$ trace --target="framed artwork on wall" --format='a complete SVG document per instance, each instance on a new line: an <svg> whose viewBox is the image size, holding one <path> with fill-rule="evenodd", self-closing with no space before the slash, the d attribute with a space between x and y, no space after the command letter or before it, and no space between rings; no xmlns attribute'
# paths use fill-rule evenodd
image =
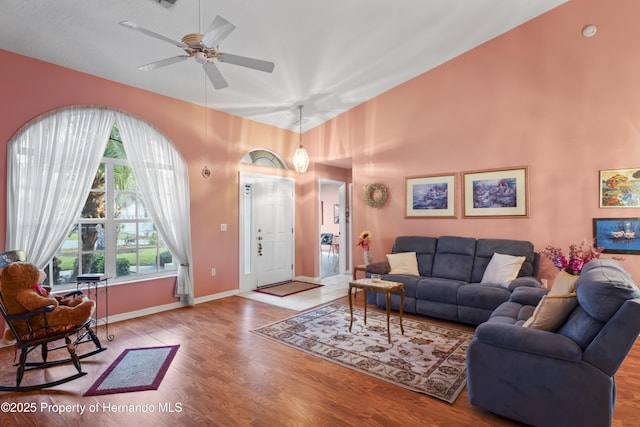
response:
<svg viewBox="0 0 640 427"><path fill-rule="evenodd" d="M600 208L613 207L640 207L640 168L635 168L631 169L600 170Z"/></svg>
<svg viewBox="0 0 640 427"><path fill-rule="evenodd" d="M510 168L463 172L463 197L464 205L463 216L471 218L479 217L483 218L508 217L528 217L528 167Z"/></svg>
<svg viewBox="0 0 640 427"><path fill-rule="evenodd" d="M335 204L333 205L334 209L334 215L333 213L334 219L334 224L338 224L339 222L339 217L340 209L339 204Z"/></svg>
<svg viewBox="0 0 640 427"><path fill-rule="evenodd" d="M597 247L603 247L603 253L630 254L640 254L640 218L594 218L593 223L594 245Z"/></svg>
<svg viewBox="0 0 640 427"><path fill-rule="evenodd" d="M456 184L456 174L442 174L440 175L434 175L405 178L406 185L405 210L405 218L456 218L455 202Z"/></svg>

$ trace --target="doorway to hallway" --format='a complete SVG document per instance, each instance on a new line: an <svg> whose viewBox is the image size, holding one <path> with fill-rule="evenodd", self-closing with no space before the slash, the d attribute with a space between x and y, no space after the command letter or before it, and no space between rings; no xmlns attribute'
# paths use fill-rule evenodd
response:
<svg viewBox="0 0 640 427"><path fill-rule="evenodd" d="M318 183L319 204L320 208L318 231L320 278L330 277L336 275L345 274L349 269L351 254L349 241L350 241L351 230L349 222L347 205L347 184L342 181L320 179ZM330 236L330 243L326 244L327 236Z"/></svg>

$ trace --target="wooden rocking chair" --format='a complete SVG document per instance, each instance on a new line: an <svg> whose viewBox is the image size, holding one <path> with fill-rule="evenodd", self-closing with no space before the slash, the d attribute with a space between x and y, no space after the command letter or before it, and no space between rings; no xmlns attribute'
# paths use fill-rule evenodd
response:
<svg viewBox="0 0 640 427"><path fill-rule="evenodd" d="M49 327L47 320L47 313L53 311L55 307L51 305L21 315L8 315L0 293L0 311L7 325L16 338L15 349L20 351L19 361L13 366L17 366L16 386L8 386L0 385L0 392L30 391L53 387L76 379L87 374L81 370L80 360L105 350L96 334L91 327L94 319L90 319L82 325L70 325L63 327ZM25 386L20 385L26 371L46 368L68 362L72 362L78 373L48 382ZM47 361L49 351L56 350L66 348L70 357ZM76 354L76 347L82 342L94 342L95 350L80 355ZM15 320L26 321L29 331L27 335L20 336L14 325ZM27 355L40 346L41 349L41 361L27 362ZM35 331L31 326L30 320L39 317L44 319L44 328ZM64 344L55 342L64 340ZM50 348L49 344L56 346Z"/></svg>
<svg viewBox="0 0 640 427"><path fill-rule="evenodd" d="M16 338L15 348L20 350L19 362L14 365L17 369L15 386L8 386L0 385L0 392L30 391L53 387L76 379L87 374L81 370L80 360L106 350L101 344L99 339L91 327L96 322L91 318L81 325L70 325L63 327L49 327L46 314L56 309L52 304L24 314L8 315L1 292L0 295L0 309L6 325ZM25 386L21 386L22 379L26 371L45 368L70 362L71 361L78 372L69 376L43 383ZM25 253L21 251L0 252L0 269L12 262L25 260ZM63 348L67 349L69 357L51 361L47 360L49 352ZM92 342L96 347L91 351L80 355L76 354L76 347L83 342ZM27 355L40 346L41 349L41 361L27 362ZM25 335L20 335L14 325L14 321L25 321L29 332ZM44 327L39 329L32 328L31 319L44 319ZM64 297L82 293L77 290ZM59 343L64 339L64 344ZM50 348L50 344L56 346Z"/></svg>

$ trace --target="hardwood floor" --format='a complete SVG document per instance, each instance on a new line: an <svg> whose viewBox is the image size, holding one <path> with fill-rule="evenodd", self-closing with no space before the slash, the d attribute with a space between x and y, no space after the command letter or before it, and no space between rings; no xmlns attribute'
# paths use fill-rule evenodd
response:
<svg viewBox="0 0 640 427"><path fill-rule="evenodd" d="M469 403L466 388L452 405L424 395L403 389L268 340L249 332L254 328L294 315L294 311L239 297L230 297L195 306L112 324L109 329L115 336L114 341L104 343L108 350L83 361L82 367L89 375L56 388L37 392L0 394L2 410L0 426L178 426L493 426L514 426L518 424L472 407ZM90 397L81 396L125 348L180 344L180 349L158 390ZM617 375L618 395L613 425L618 427L636 425L640 416L640 342L636 344ZM13 348L0 349L0 382L11 385L14 381ZM47 378L50 373L34 371L26 374L25 379ZM12 409L35 406L35 412L9 413L6 403ZM124 405L134 405L133 412L122 412ZM69 367L50 368L52 373ZM100 338L104 340L104 330L100 328ZM355 304L362 304L362 298L358 298ZM84 415L78 412L84 406ZM450 326L471 329L446 323Z"/></svg>

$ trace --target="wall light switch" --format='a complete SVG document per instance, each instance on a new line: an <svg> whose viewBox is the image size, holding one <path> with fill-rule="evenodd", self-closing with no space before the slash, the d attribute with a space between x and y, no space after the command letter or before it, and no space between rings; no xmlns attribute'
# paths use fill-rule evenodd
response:
<svg viewBox="0 0 640 427"><path fill-rule="evenodd" d="M227 224L220 224L220 231L227 231Z"/></svg>
<svg viewBox="0 0 640 427"><path fill-rule="evenodd" d="M211 271L211 276L216 276L217 273L216 268L212 268Z"/></svg>

